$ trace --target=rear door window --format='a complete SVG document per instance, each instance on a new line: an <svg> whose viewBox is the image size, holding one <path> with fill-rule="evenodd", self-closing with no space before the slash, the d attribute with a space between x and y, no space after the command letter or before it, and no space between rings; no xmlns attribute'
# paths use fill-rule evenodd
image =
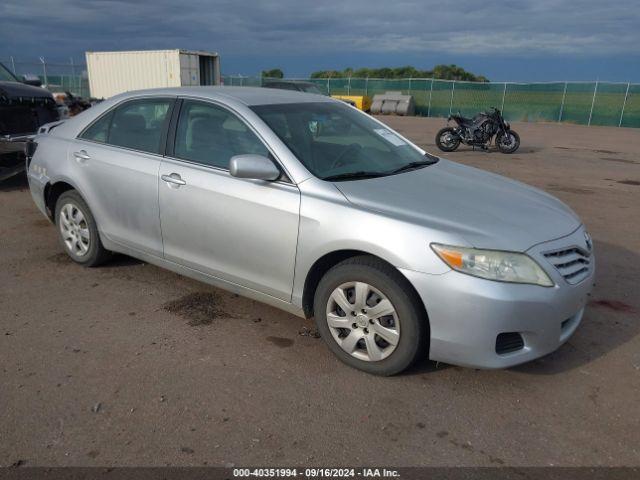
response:
<svg viewBox="0 0 640 480"><path fill-rule="evenodd" d="M96 121L85 130L81 133L80 138L96 142L102 143L106 143L108 137L111 120L113 115L113 111L111 111L104 115Z"/></svg>
<svg viewBox="0 0 640 480"><path fill-rule="evenodd" d="M161 142L168 118L168 114L172 101L171 99L144 99L128 102L121 106L117 107L113 113L107 143L113 145L156 154L163 152Z"/></svg>

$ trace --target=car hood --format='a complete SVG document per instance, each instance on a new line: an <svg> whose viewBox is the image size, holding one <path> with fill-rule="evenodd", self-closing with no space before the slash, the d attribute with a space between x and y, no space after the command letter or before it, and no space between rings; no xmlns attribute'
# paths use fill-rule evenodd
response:
<svg viewBox="0 0 640 480"><path fill-rule="evenodd" d="M336 186L352 204L424 226L447 234L461 236L469 244L477 248L524 251L536 244L568 235L580 226L580 221L570 208L554 197L542 191L519 182L494 174L441 159L438 163L427 167L395 175L364 180L337 182Z"/></svg>
<svg viewBox="0 0 640 480"><path fill-rule="evenodd" d="M53 99L52 95L50 92L43 88L16 82L0 82L0 94L4 94L8 98L36 98L40 99L42 98Z"/></svg>

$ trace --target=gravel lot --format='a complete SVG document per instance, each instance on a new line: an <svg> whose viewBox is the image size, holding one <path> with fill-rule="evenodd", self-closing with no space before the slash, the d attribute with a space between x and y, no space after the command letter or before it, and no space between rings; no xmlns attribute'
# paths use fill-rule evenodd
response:
<svg viewBox="0 0 640 480"><path fill-rule="evenodd" d="M640 465L640 130L543 124L514 124L523 141L521 149L511 156L462 148L451 159L512 177L544 189L566 202L579 214L593 234L598 262L597 286L582 325L571 340L555 353L519 368L499 371L478 371L424 361L405 375L378 379L342 365L313 334L313 323L122 256L98 269L83 269L69 261L56 240L54 228L32 204L24 177L0 184L0 467L22 462L26 466L205 465L409 466L414 465L524 466L529 465ZM430 151L435 151L433 140L444 119L394 118L385 121Z"/></svg>

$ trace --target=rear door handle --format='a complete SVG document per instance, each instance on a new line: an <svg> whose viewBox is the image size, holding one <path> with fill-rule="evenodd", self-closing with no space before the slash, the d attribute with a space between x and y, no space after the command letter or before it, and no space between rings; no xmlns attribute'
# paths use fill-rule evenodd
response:
<svg viewBox="0 0 640 480"><path fill-rule="evenodd" d="M89 154L84 150L79 150L81 151L73 152L73 154L75 158L78 162L82 163L90 159L91 158Z"/></svg>
<svg viewBox="0 0 640 480"><path fill-rule="evenodd" d="M168 175L162 175L161 178L164 181L169 184L172 184L178 186L186 185L186 182L182 179L180 175L176 173L172 173Z"/></svg>

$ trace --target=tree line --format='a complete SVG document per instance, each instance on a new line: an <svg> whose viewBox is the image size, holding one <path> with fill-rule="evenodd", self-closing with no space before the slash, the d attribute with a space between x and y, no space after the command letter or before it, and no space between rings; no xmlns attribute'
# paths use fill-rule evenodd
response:
<svg viewBox="0 0 640 480"><path fill-rule="evenodd" d="M313 78L376 78L389 79L412 78L431 78L449 80L484 82L489 82L488 78L482 75L478 75L467 71L463 68L454 64L447 65L441 64L434 67L430 70L420 70L412 66L397 67L393 68L389 67L377 68L347 68L343 70L322 70L313 72L310 77ZM273 69L262 71L262 77L277 78L284 78L284 72L280 69Z"/></svg>

